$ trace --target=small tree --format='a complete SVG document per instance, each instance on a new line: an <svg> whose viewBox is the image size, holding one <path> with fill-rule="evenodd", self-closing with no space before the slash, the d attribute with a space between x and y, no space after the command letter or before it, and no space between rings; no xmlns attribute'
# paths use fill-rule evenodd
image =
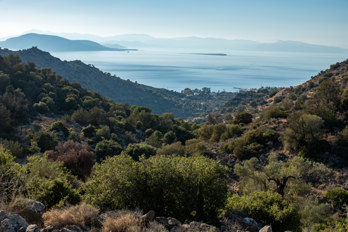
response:
<svg viewBox="0 0 348 232"><path fill-rule="evenodd" d="M308 114L304 114L298 113L292 115L288 120L288 126L283 135L283 142L286 149L290 150L297 151L301 148L306 145L314 142L320 140L323 132L323 128L324 122L319 116Z"/></svg>

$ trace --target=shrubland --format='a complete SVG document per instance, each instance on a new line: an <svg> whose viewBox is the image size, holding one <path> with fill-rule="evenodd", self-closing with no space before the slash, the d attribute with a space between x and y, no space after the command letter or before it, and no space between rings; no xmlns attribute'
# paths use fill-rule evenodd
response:
<svg viewBox="0 0 348 232"><path fill-rule="evenodd" d="M207 123L201 125L175 118L173 113L155 114L147 107L116 103L92 91L84 89L77 83L68 82L48 68L40 69L30 62L24 65L15 55L0 58L0 195L1 204L6 205L21 197L38 200L45 204L49 211L42 217L47 224L58 216L60 227L68 223L78 224L83 228L90 228L94 217L99 213L116 210L154 210L157 215L175 217L181 220L193 220L215 223L223 212L241 210L262 225L272 225L276 231L345 231L347 221L347 160L348 116L346 102L348 87L348 61L337 64L300 86L281 89L266 88L239 93L221 109L207 117ZM105 221L106 231L126 227L139 228L138 218L131 213L126 213ZM70 215L82 215L81 210L91 213L80 218Z"/></svg>

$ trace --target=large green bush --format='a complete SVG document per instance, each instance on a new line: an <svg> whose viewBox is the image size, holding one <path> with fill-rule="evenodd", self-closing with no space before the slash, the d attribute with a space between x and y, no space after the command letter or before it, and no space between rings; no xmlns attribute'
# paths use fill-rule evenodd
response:
<svg viewBox="0 0 348 232"><path fill-rule="evenodd" d="M261 191L262 192L254 192L250 195L240 196L236 194L228 198L227 203L226 209L231 210L241 210L248 214L252 218L262 225L272 225L272 228L276 231L283 231L288 230L297 231L301 231L300 217L297 208L293 205L287 202L282 198L280 194L273 192L269 191L265 192Z"/></svg>
<svg viewBox="0 0 348 232"><path fill-rule="evenodd" d="M80 200L80 196L77 190L73 188L73 183L76 179L63 167L63 163L49 161L46 157L32 156L28 158L28 163L24 167L26 175L25 174L26 182L26 191L25 191L29 198L35 199L45 204L45 206L49 208L54 207L58 207L63 206L67 204L77 204Z"/></svg>
<svg viewBox="0 0 348 232"><path fill-rule="evenodd" d="M139 163L135 161L129 156L121 155L106 159L100 164L96 164L90 180L83 187L85 200L90 203L97 206L103 210L112 210L126 208L132 209L137 208L145 210L155 210L156 214L160 215L176 217L183 220L188 219L203 220L210 221L215 219L218 213L218 209L222 208L224 204L227 190L227 178L226 169L215 161L205 157L201 156L187 158L176 156L154 156L147 159L141 159Z"/></svg>

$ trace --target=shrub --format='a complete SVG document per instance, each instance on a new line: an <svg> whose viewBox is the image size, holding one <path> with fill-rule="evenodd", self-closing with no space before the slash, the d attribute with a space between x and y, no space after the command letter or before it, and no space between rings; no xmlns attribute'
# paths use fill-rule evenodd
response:
<svg viewBox="0 0 348 232"><path fill-rule="evenodd" d="M0 203L9 201L14 197L22 192L23 188L24 182L21 176L22 171L20 165L14 162L15 157L10 154L10 152L0 145Z"/></svg>
<svg viewBox="0 0 348 232"><path fill-rule="evenodd" d="M334 209L338 209L343 210L344 206L347 206L348 204L348 190L345 190L341 188L335 188L337 189L332 189L326 192L325 197L332 205Z"/></svg>
<svg viewBox="0 0 348 232"><path fill-rule="evenodd" d="M64 124L60 121L57 121L53 123L49 126L48 130L49 129L50 131L63 132L63 133L66 138L69 134L69 131Z"/></svg>
<svg viewBox="0 0 348 232"><path fill-rule="evenodd" d="M253 192L252 194L245 196L240 196L236 194L229 198L228 197L226 208L229 210L241 210L248 214L252 218L262 225L272 225L272 228L276 231L292 230L293 231L300 231L300 217L298 211L295 206L283 200L280 194L268 191L266 192Z"/></svg>
<svg viewBox="0 0 348 232"><path fill-rule="evenodd" d="M279 106L271 106L269 109L268 108L264 114L263 118L267 120L273 118L286 118L288 115L288 111L285 110Z"/></svg>
<svg viewBox="0 0 348 232"><path fill-rule="evenodd" d="M40 131L35 134L34 135L32 140L31 141L32 146L33 146L37 145L39 148L41 152L45 152L47 150L52 150L57 146L58 142L57 136L55 134L47 132L41 131Z"/></svg>
<svg viewBox="0 0 348 232"><path fill-rule="evenodd" d="M288 120L288 127L285 131L282 138L284 145L286 149L291 150L298 151L300 148L317 140L320 140L323 132L323 128L324 122L319 116L308 114L293 114Z"/></svg>
<svg viewBox="0 0 348 232"><path fill-rule="evenodd" d="M90 124L86 127L82 128L82 130L81 131L84 136L88 138L95 137L96 135L96 128Z"/></svg>
<svg viewBox="0 0 348 232"><path fill-rule="evenodd" d="M90 175L93 166L95 162L96 156L89 148L87 144L83 144L70 140L58 146L57 147L57 152L51 151L46 152L49 159L54 161L58 160L63 162L65 167L74 175L78 177L79 179L84 180Z"/></svg>
<svg viewBox="0 0 348 232"><path fill-rule="evenodd" d="M147 158L151 157L149 156L154 156L156 153L156 148L152 146L145 143L139 143L137 144L129 144L127 148L126 148L124 152L135 160L139 160L139 157L143 155Z"/></svg>
<svg viewBox="0 0 348 232"><path fill-rule="evenodd" d="M207 146L205 142L198 139L189 139L191 140L187 140L185 146L185 154L190 156L195 155L207 155L208 151L207 150Z"/></svg>
<svg viewBox="0 0 348 232"><path fill-rule="evenodd" d="M18 158L22 158L25 154L24 153L24 149L22 145L17 141L7 140L6 139L3 143L3 147L8 150L11 154Z"/></svg>
<svg viewBox="0 0 348 232"><path fill-rule="evenodd" d="M181 142L177 142L169 145L166 145L161 148L157 150L157 154L160 155L179 155L183 156L185 154L185 150L183 144L182 146Z"/></svg>
<svg viewBox="0 0 348 232"><path fill-rule="evenodd" d="M75 180L73 176L65 170L62 163L55 162L51 162L45 157L36 156L28 157L28 163L24 167L25 172L29 174L26 175L26 190L29 197L39 201L43 203L47 208L56 207L62 206L68 203L73 204L77 204L80 200L80 196L77 191L73 187L72 182Z"/></svg>
<svg viewBox="0 0 348 232"><path fill-rule="evenodd" d="M120 144L112 140L102 140L96 144L95 151L97 162L99 162L105 158L109 156L112 156L120 154L122 150L122 148Z"/></svg>
<svg viewBox="0 0 348 232"><path fill-rule="evenodd" d="M49 112L49 108L46 103L45 103L41 101L40 102L33 104L33 108L38 112L42 114L48 113Z"/></svg>
<svg viewBox="0 0 348 232"><path fill-rule="evenodd" d="M45 227L52 226L57 229L60 229L68 225L76 225L80 226L84 230L90 229L98 226L99 222L98 221L98 214L99 210L92 206L84 203L80 203L82 204L70 207L61 209L53 209L44 213L42 217Z"/></svg>
<svg viewBox="0 0 348 232"><path fill-rule="evenodd" d="M165 133L163 138L163 142L167 144L171 144L175 142L176 140L176 136L174 132L172 131L168 131L170 132Z"/></svg>
<svg viewBox="0 0 348 232"><path fill-rule="evenodd" d="M235 124L242 124L240 123L246 124L250 124L248 123L252 122L252 114L251 114L247 112L242 112L238 114L237 114L234 119L233 122Z"/></svg>
<svg viewBox="0 0 348 232"><path fill-rule="evenodd" d="M83 187L85 193L84 197L86 201L99 207L102 211L126 208L132 209L139 208L145 211L154 210L158 215L172 216L182 219L191 219L211 221L215 219L218 213L218 209L222 207L225 201L227 190L227 176L226 169L215 161L205 157L201 156L187 158L176 156L172 157L164 156L155 156L148 159L141 159L139 163L135 161L129 156L121 155L109 158L105 160L100 164L96 164L92 175L90 179Z"/></svg>

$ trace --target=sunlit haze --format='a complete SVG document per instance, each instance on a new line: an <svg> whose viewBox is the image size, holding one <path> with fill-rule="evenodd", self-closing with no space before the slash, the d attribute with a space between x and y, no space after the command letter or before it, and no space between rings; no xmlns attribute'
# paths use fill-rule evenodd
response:
<svg viewBox="0 0 348 232"><path fill-rule="evenodd" d="M280 40L292 40L310 43L343 47L348 48L348 0L296 0L290 1L268 0L263 1L255 0L245 0L241 1L231 0L178 0L174 1L164 0L133 0L125 1L101 0L97 1L85 0L33 0L29 1L19 0L0 0L1 17L0 26L0 38L6 38L28 32L39 32L59 35L63 33L72 33L105 36L110 36L124 34L146 34L156 37L179 37L188 36L211 37L234 39L244 39L265 42L270 42Z"/></svg>

